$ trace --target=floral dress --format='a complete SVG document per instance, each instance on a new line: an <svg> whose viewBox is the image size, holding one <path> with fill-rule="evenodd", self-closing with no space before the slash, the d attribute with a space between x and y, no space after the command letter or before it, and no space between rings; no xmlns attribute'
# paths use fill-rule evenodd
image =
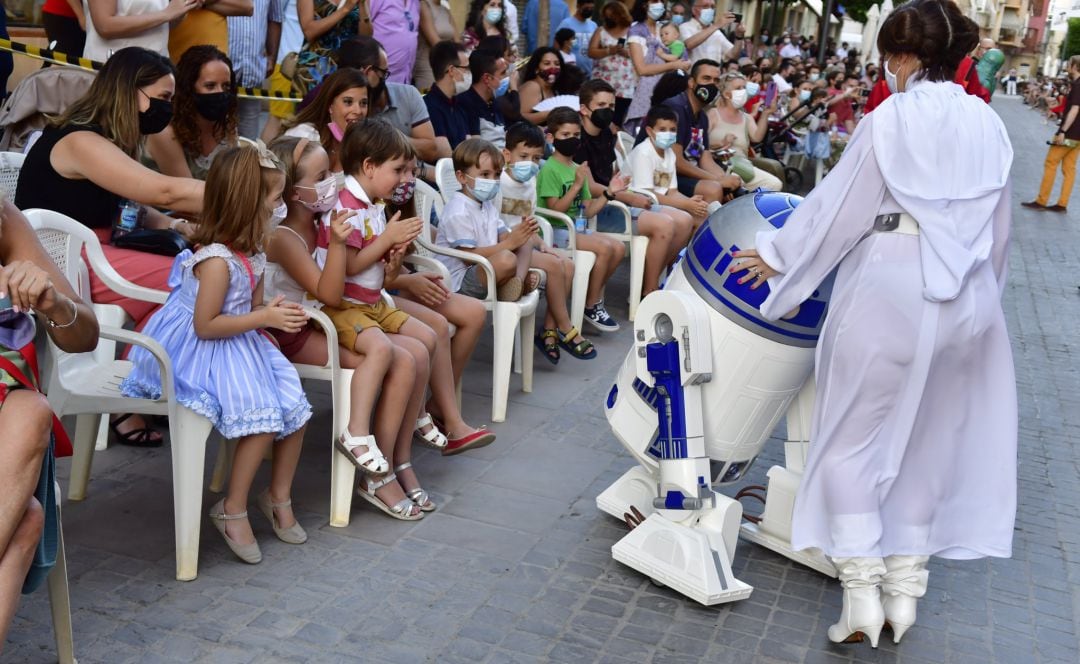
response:
<svg viewBox="0 0 1080 664"><path fill-rule="evenodd" d="M359 18L359 8L355 7L329 31L313 42L306 41L298 54L295 72L292 77L292 91L302 96L306 95L308 91L320 84L323 79L337 69L336 54L338 48L358 34ZM326 0L315 0L314 7L316 18L323 19L333 14L337 8L337 3Z"/></svg>
<svg viewBox="0 0 1080 664"><path fill-rule="evenodd" d="M242 315L251 312L253 291L266 266L265 255L240 256L221 244L212 244L194 253L187 249L176 257L169 280L172 291L166 303L150 319L143 332L163 346L172 361L177 402L207 418L226 439L273 432L280 439L300 429L311 417L311 408L294 367L260 329L220 339L200 339L194 329L194 308L199 286L194 270L199 263L210 258L223 258L227 261L230 277L222 312L226 315ZM136 347L129 356L134 368L120 386L124 396L136 398L159 398L162 392L161 380L156 360L145 349Z"/></svg>
<svg viewBox="0 0 1080 664"><path fill-rule="evenodd" d="M603 57L595 60L593 70L593 78L605 81L611 85L615 90L616 97L629 99L633 97L637 79L630 56L617 54ZM600 29L599 46L603 48L618 46L618 39L609 34L605 29Z"/></svg>

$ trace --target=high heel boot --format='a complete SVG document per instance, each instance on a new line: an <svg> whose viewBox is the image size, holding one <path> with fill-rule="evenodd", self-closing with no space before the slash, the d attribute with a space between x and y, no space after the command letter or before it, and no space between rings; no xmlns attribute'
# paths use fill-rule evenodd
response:
<svg viewBox="0 0 1080 664"><path fill-rule="evenodd" d="M833 643L852 642L862 642L864 635L869 639L872 647L876 648L885 617L879 590L879 585L886 568L881 558L835 558L833 562L839 573L839 579L844 590L843 597L843 608L839 621L828 629L828 637Z"/></svg>
<svg viewBox="0 0 1080 664"><path fill-rule="evenodd" d="M882 578L881 589L881 600L886 622L892 629L894 642L899 643L905 632L915 623L918 598L923 597L927 589L928 575L927 565L929 558L925 556L889 556L884 559L886 571Z"/></svg>

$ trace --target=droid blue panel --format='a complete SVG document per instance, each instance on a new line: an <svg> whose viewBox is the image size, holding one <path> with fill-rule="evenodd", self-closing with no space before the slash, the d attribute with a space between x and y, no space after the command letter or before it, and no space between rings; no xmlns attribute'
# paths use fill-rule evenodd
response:
<svg viewBox="0 0 1080 664"><path fill-rule="evenodd" d="M727 270L732 261L732 253L746 247L754 247L756 233L781 228L802 198L793 195L763 191L735 199L712 214L695 235L681 264L684 275L697 294L719 313L744 328L771 340L788 345L803 347L815 347L826 314L828 298L831 292L831 277L801 307L797 314L788 320L770 321L761 316L759 308L768 296L768 285L752 290L749 282L740 285L738 281L744 274L731 274Z"/></svg>

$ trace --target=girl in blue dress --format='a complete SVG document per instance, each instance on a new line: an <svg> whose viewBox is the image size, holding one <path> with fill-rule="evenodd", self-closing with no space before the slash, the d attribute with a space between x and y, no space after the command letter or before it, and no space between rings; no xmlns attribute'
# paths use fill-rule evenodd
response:
<svg viewBox="0 0 1080 664"><path fill-rule="evenodd" d="M210 420L225 439L238 439L227 494L208 514L232 551L246 563L259 563L262 556L247 519L248 495L257 470L269 446L275 442L270 486L256 500L281 540L296 544L306 541L306 534L291 513L290 491L311 409L296 371L266 335L264 327L296 333L308 320L301 306L278 297L264 305L262 277L266 263L262 248L274 225L286 215L282 195L285 179L280 162L266 148L240 147L226 150L213 161L206 182L203 220L194 240L199 249L178 254L168 281L173 290L165 305L151 317L144 332L164 346L173 362L177 402ZM162 390L157 364L149 353L138 347L129 355L134 367L120 387L126 396L158 398Z"/></svg>

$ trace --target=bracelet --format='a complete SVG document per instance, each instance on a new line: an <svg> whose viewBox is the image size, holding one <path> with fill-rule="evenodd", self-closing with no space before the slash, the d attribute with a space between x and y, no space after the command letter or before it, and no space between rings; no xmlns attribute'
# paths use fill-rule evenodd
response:
<svg viewBox="0 0 1080 664"><path fill-rule="evenodd" d="M185 220L178 218L171 218L169 224L169 229L175 231L178 225L185 222Z"/></svg>
<svg viewBox="0 0 1080 664"><path fill-rule="evenodd" d="M602 194L606 200L611 201L615 200L615 197L608 191L610 190L605 189L602 193Z"/></svg>
<svg viewBox="0 0 1080 664"><path fill-rule="evenodd" d="M71 321L65 324L58 324L46 315L45 317L46 321L50 328L55 329L61 329L68 328L75 324L78 314L78 305L73 300L69 299L69 303L72 305L73 316Z"/></svg>

